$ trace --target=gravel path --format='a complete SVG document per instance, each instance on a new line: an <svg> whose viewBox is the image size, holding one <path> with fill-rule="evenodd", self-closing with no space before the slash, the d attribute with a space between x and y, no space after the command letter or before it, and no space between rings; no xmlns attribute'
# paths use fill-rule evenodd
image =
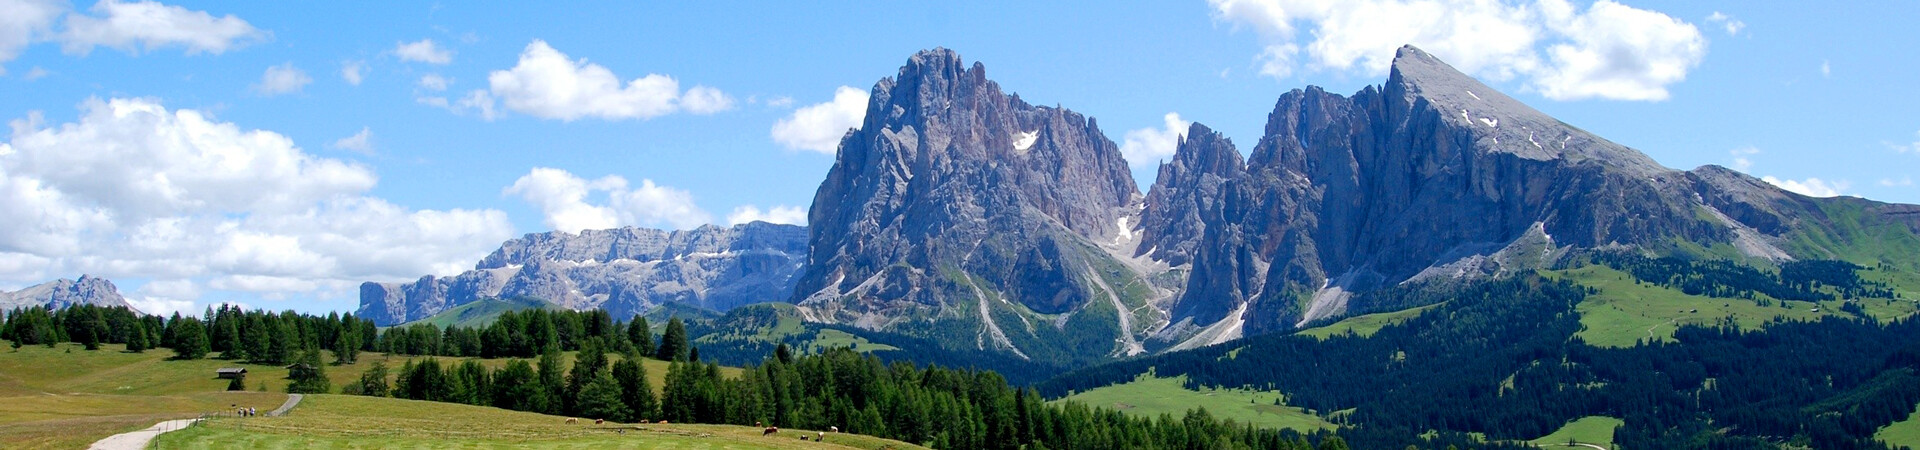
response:
<svg viewBox="0 0 1920 450"><path fill-rule="evenodd" d="M266 415L270 417L275 417L283 415L298 404L303 398L302 394L289 394L288 398L285 403L275 410L267 412Z"/></svg>
<svg viewBox="0 0 1920 450"><path fill-rule="evenodd" d="M160 434L183 429L200 419L180 419L161 422L147 429L114 435L96 442L89 448L93 450L142 450L146 448L150 441Z"/></svg>

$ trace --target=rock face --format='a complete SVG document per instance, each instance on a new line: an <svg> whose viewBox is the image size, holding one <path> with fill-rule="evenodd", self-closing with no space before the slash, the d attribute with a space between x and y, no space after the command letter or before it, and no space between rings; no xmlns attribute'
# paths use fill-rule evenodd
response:
<svg viewBox="0 0 1920 450"><path fill-rule="evenodd" d="M1138 253L1174 266L1182 266L1191 262L1209 223L1217 223L1225 203L1223 194L1229 181L1240 179L1245 172L1245 164L1231 140L1199 123L1193 123L1179 142L1173 160L1164 163L1159 167L1156 180L1146 197L1144 208L1138 225L1142 238Z"/></svg>
<svg viewBox="0 0 1920 450"><path fill-rule="evenodd" d="M20 307L31 307L35 306L59 309L82 304L87 304L105 307L123 307L134 309L125 299L110 280L82 274L77 280L60 279L26 288L16 292L0 292L0 310L9 310Z"/></svg>
<svg viewBox="0 0 1920 450"><path fill-rule="evenodd" d="M968 67L954 51L936 49L915 54L896 75L875 84L862 127L843 138L833 167L819 188L811 210L808 267L794 294L811 319L965 341L965 346L1029 356L1033 353L1064 354L1070 350L1055 335L1105 342L1099 353L1119 350L1134 332L1120 332L1116 311L1137 308L1144 299L1117 292L1120 280L1131 280L1139 274L1117 263L1106 247L1129 237L1140 199L1122 155L1093 120L1066 109L1028 104L1016 95L1006 95L978 62Z"/></svg>
<svg viewBox="0 0 1920 450"><path fill-rule="evenodd" d="M1203 225L1187 287L1173 311L1174 324L1207 325L1183 346L1208 344L1239 336L1283 330L1348 312L1351 293L1410 281L1468 279L1549 265L1568 249L1624 246L1659 252L1676 252L1677 243L1730 244L1741 254L1698 256L1792 259L1797 252L1782 249L1794 233L1830 225L1817 220L1796 220L1847 199L1813 199L1786 192L1751 177L1715 166L1684 172L1664 168L1642 154L1553 119L1478 82L1410 45L1399 50L1388 82L1344 98L1313 87L1281 96L1243 174L1224 183L1220 215L1200 214ZM1902 207L1874 203L1875 221L1897 221ZM1820 253L1824 249L1796 249L1800 255Z"/></svg>
<svg viewBox="0 0 1920 450"><path fill-rule="evenodd" d="M427 317L455 306L485 298L504 297L533 297L572 309L604 308L616 317L629 317L669 301L719 311L750 303L786 300L803 265L807 235L804 227L756 222L727 228L709 225L694 230L666 231L631 227L608 230L587 230L577 235L563 232L534 233L507 242L469 271L449 278L427 276L410 283L364 283L361 287L361 306L356 315L386 326Z"/></svg>

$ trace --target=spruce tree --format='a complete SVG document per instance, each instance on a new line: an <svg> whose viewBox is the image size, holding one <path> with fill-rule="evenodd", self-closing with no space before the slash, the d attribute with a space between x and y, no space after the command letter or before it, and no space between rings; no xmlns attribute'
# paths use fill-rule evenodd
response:
<svg viewBox="0 0 1920 450"><path fill-rule="evenodd" d="M183 319L179 326L178 341L174 349L178 359L192 360L202 358L210 351L206 329L198 319L188 317Z"/></svg>
<svg viewBox="0 0 1920 450"><path fill-rule="evenodd" d="M244 379L245 381L245 373L239 373L234 376L227 387L227 391L243 391L246 389Z"/></svg>
<svg viewBox="0 0 1920 450"><path fill-rule="evenodd" d="M538 374L535 381L535 385L545 400L541 410L536 412L558 415L563 413L564 404L565 386L563 363L558 350L553 350L542 354L539 361Z"/></svg>
<svg viewBox="0 0 1920 450"><path fill-rule="evenodd" d="M577 410L578 414L584 417L622 422L629 420L628 413L628 407L622 401L622 392L618 383L605 372L600 372L584 385L579 393Z"/></svg>
<svg viewBox="0 0 1920 450"><path fill-rule="evenodd" d="M689 356L689 345L684 323L679 318L671 318L665 329L656 353L655 358L671 361L687 361Z"/></svg>
<svg viewBox="0 0 1920 450"><path fill-rule="evenodd" d="M350 327L344 327L338 334L333 344L333 350L338 364L353 364L356 360L361 346L359 333ZM351 324L353 320L349 314L347 323Z"/></svg>
<svg viewBox="0 0 1920 450"><path fill-rule="evenodd" d="M127 351L134 353L141 353L145 351L148 345L147 332L143 323L137 321L132 323L132 329L128 337L126 345Z"/></svg>
<svg viewBox="0 0 1920 450"><path fill-rule="evenodd" d="M627 332L628 338L633 344L634 348L639 356L651 357L654 353L655 347L648 322L644 317L635 317L634 321L628 324Z"/></svg>
<svg viewBox="0 0 1920 450"><path fill-rule="evenodd" d="M647 380L647 373L637 354L630 354L612 366L612 375L622 391L622 402L628 407L630 419L643 422L658 416L656 396Z"/></svg>
<svg viewBox="0 0 1920 450"><path fill-rule="evenodd" d="M363 373L359 381L361 395L379 397L387 397L391 389L388 380L388 370L383 361L375 361L369 369Z"/></svg>
<svg viewBox="0 0 1920 450"><path fill-rule="evenodd" d="M323 394L330 393L332 389L331 384L325 373L325 365L318 349L308 349L298 358L298 362L301 366L287 387L287 393L303 393Z"/></svg>

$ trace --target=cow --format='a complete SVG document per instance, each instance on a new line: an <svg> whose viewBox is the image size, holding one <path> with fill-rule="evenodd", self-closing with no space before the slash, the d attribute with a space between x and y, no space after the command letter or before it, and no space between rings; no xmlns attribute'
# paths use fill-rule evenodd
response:
<svg viewBox="0 0 1920 450"><path fill-rule="evenodd" d="M604 419L596 419L594 423L597 425L604 424Z"/></svg>
<svg viewBox="0 0 1920 450"><path fill-rule="evenodd" d="M777 427L766 427L763 431L763 437L765 436L777 434L779 430Z"/></svg>
<svg viewBox="0 0 1920 450"><path fill-rule="evenodd" d="M830 426L828 431L830 432L837 433L840 431L837 426Z"/></svg>
<svg viewBox="0 0 1920 450"><path fill-rule="evenodd" d="M577 418L568 418L563 422L566 424L576 424L578 420Z"/></svg>

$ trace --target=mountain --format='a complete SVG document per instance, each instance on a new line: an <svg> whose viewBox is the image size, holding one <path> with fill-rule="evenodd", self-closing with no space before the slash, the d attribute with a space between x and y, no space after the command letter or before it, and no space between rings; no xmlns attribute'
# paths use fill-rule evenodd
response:
<svg viewBox="0 0 1920 450"><path fill-rule="evenodd" d="M1920 207L1849 198L1809 198L1715 165L1688 171L1665 168L1646 155L1555 119L1479 82L1418 48L1400 48L1386 82L1344 97L1313 86L1280 95L1261 138L1244 161L1232 141L1198 123L1189 128L1145 197L1133 185L1125 162L1094 120L1064 108L1032 105L987 78L985 68L943 48L916 53L897 74L874 85L862 127L847 134L810 210L807 267L792 294L806 320L936 340L950 348L1002 353L1037 362L1073 366L1147 352L1198 347L1343 316L1415 306L1355 295L1390 287L1460 284L1549 268L1587 250L1619 250L1765 266L1796 259L1833 259L1919 271Z"/></svg>
<svg viewBox="0 0 1920 450"><path fill-rule="evenodd" d="M87 304L105 307L124 307L137 310L128 303L110 280L82 274L77 280L59 279L12 292L0 291L0 310L10 310L20 307L44 307L52 309L59 309L81 304Z"/></svg>
<svg viewBox="0 0 1920 450"><path fill-rule="evenodd" d="M982 63L967 64L952 50L938 49L915 53L896 75L874 85L863 124L843 138L832 169L817 190L809 216L808 265L793 294L808 320L923 336L935 336L956 346L1049 361L1090 361L1146 351L1137 338L1158 324L1156 302L1171 297L1171 289L1153 284L1150 260L1132 258L1136 222L1143 202L1117 146L1102 133L1096 121L1064 108L1032 105L988 79Z"/></svg>
<svg viewBox="0 0 1920 450"><path fill-rule="evenodd" d="M559 232L535 233L508 241L476 265L475 269L452 277L427 276L410 283L362 283L360 308L355 315L385 326L426 318L454 307L489 298L523 297L542 300L566 309L606 309L616 317L631 317L663 304L678 303L721 312L743 304L786 300L802 267L807 233L804 227L756 222L724 228L710 225L691 230L668 231L631 227L607 230L586 230L578 234Z"/></svg>
<svg viewBox="0 0 1920 450"><path fill-rule="evenodd" d="M1631 248L1654 253L1759 261L1858 256L1856 263L1896 262L1911 267L1913 258L1863 248L1913 248L1916 208L1850 198L1818 199L1793 194L1746 175L1712 165L1689 172L1667 169L1640 153L1554 119L1476 81L1411 45L1399 50L1388 81L1345 98L1314 87L1282 94L1244 171L1214 170L1224 180L1219 214L1205 215L1189 282L1174 310L1176 324L1206 324L1200 339L1187 341L1186 348L1248 335L1292 329L1306 323L1373 307L1348 304L1354 293L1411 282L1477 279L1549 266L1572 249Z"/></svg>

